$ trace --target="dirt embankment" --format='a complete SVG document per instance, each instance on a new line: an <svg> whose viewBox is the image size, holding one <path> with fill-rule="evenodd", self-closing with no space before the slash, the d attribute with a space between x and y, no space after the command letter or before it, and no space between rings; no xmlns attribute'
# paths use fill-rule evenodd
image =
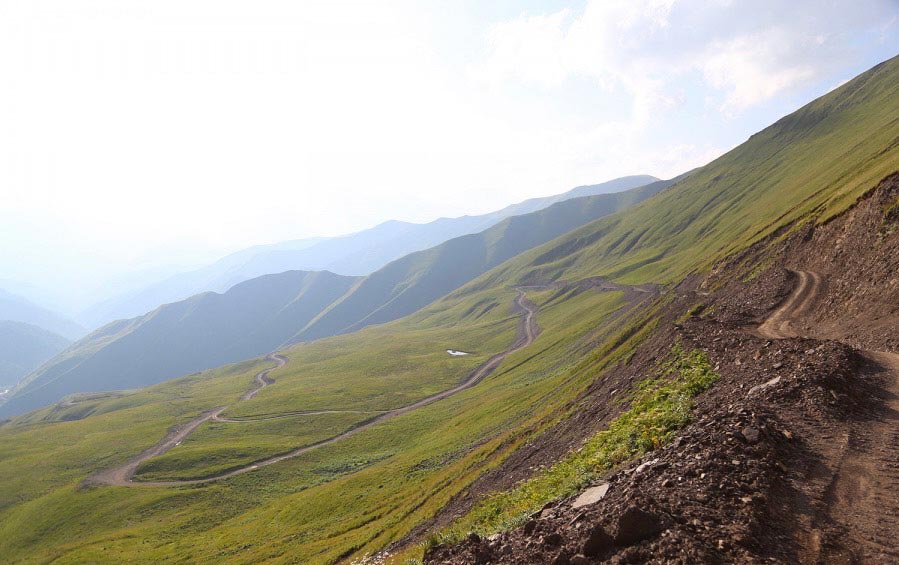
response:
<svg viewBox="0 0 899 565"><path fill-rule="evenodd" d="M599 502L575 509L569 500L557 501L514 530L484 540L474 535L458 545L434 547L426 556L427 563L528 562L564 563L711 562L898 563L899 551L899 403L899 222L887 213L899 200L899 176L886 179L853 209L825 225L807 226L787 238L773 238L722 264L704 280L686 280L663 315L663 324L627 365L605 374L579 402L574 417L524 448L494 473L519 476L558 458L554 443L570 448L615 416L608 402L613 390L626 387L651 368L677 338L687 347L704 349L722 378L696 401L695 418L672 443L608 477L609 491ZM680 321L681 313L701 304L697 314ZM498 490L510 486L499 478L493 484ZM478 484L477 498L490 490ZM458 507L459 514L474 501Z"/></svg>

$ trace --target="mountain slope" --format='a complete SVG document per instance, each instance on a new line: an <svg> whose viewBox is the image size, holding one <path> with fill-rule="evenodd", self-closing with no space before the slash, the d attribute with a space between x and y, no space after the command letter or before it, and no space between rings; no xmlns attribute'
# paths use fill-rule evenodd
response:
<svg viewBox="0 0 899 565"><path fill-rule="evenodd" d="M483 232L453 239L431 249L410 254L389 264L361 281L354 289L295 336L296 341L306 341L360 329L368 325L390 321L411 313L494 267L526 250L553 239L591 220L622 210L671 186L679 179L655 182L639 188L617 193L583 197L560 202L540 211L509 218Z"/></svg>
<svg viewBox="0 0 899 565"><path fill-rule="evenodd" d="M584 196L617 192L645 185L659 179L648 175L636 175L616 179L603 183L578 187L565 193L548 197L531 199L488 214L439 219L423 224L395 221L388 221L366 230L342 237L309 239L257 246L234 253L204 268L176 275L136 293L100 304L79 315L84 324L94 327L113 320L133 317L149 311L162 304L177 301L205 291L224 292L237 283L263 275L291 270L325 270L346 275L368 275L394 260L413 252L429 248L459 236L480 232L509 217L537 211L558 202Z"/></svg>
<svg viewBox="0 0 899 565"><path fill-rule="evenodd" d="M291 341L308 341L399 318L424 306L504 260L582 224L645 199L670 185L673 181L661 181L620 193L583 197L558 203L544 210L510 218L480 234L456 238L430 250L409 255L364 278L346 277L327 272L286 272L279 275L268 275L240 283L224 294L206 293L161 307L143 316L113 322L92 333L23 381L0 408L0 416L15 415L44 405L72 393L140 387L188 373L259 355Z"/></svg>
<svg viewBox="0 0 899 565"><path fill-rule="evenodd" d="M841 322L849 307L889 318L875 346L896 352L896 261L899 251L899 194L895 185L850 222L836 215L899 166L899 62L893 59L791 115L647 201L517 256L407 318L284 350L289 363L273 372L276 383L240 406L232 421L209 422L145 471L161 476L189 478L308 446L319 448L228 480L189 487L78 488L89 477L120 464L158 443L175 426L239 399L263 363L245 363L114 397L86 399L66 413L81 419L59 423L54 408L0 426L0 553L12 561L170 561L187 557L196 562L288 560L313 563L347 562L388 547L395 562L422 557L425 537L434 542L455 519L472 552L447 556L454 561L488 560L498 541L516 551L496 558L516 562L564 562L585 549L596 560L615 554L621 561L752 562L851 561L852 555L799 554L804 544L827 552L855 534L847 528L818 532L836 514L856 528L878 521L888 536L889 520L856 520L843 504L861 499L852 464L858 449L895 456L890 410L856 412L883 374L857 379L858 362L844 344L803 339L773 341L752 332L792 294L788 267L835 274L797 324L869 341L865 332ZM368 418L457 385L473 368L509 346L515 335L514 285L555 280L524 291L536 307L540 335L476 386L369 428L344 441L326 442ZM568 495L601 478L613 483L602 503L571 510ZM586 286L581 278L605 275L640 282L671 283L656 294L626 287ZM895 475L886 456L864 474L866 491ZM498 538L466 534L518 525L519 530ZM643 533L622 535L624 516ZM450 358L446 346L472 352L470 357ZM879 435L843 441L872 426ZM634 468L643 451L645 466Z"/></svg>
<svg viewBox="0 0 899 565"><path fill-rule="evenodd" d="M473 290L485 285L564 277L572 280L600 274L626 283L675 282L688 273L747 246L802 218L821 222L852 205L856 199L899 166L899 59L893 59L877 66L844 85L776 122L712 163L698 169L674 189L619 214L599 220L573 231L551 244L529 251L471 286Z"/></svg>
<svg viewBox="0 0 899 565"><path fill-rule="evenodd" d="M192 372L264 354L276 348L330 303L347 291L357 279L326 272L308 272L292 271L258 278L240 284L223 294L205 293L180 302L165 305L141 317L112 323L92 333L30 375L12 391L5 404L0 405L0 415L12 415L43 406L72 393L127 389L149 385Z"/></svg>
<svg viewBox="0 0 899 565"><path fill-rule="evenodd" d="M72 341L39 327L21 322L2 320L0 324L0 388L14 385L23 377L35 369L42 363L66 348Z"/></svg>
<svg viewBox="0 0 899 565"><path fill-rule="evenodd" d="M69 339L76 339L84 335L86 330L76 323L56 313L35 304L22 297L0 290L0 320L16 321L40 327L48 331L65 337Z"/></svg>

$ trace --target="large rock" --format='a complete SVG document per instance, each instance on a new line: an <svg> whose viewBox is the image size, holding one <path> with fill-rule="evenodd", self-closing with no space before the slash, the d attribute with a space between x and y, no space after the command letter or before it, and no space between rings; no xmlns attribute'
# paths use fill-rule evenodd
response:
<svg viewBox="0 0 899 565"><path fill-rule="evenodd" d="M658 535L664 528L662 522L658 517L635 506L631 506L626 509L619 518L617 531L614 540L615 545L622 546L629 546Z"/></svg>
<svg viewBox="0 0 899 565"><path fill-rule="evenodd" d="M578 508L596 503L606 495L609 489L609 483L604 483L591 487L582 492L570 505L574 508Z"/></svg>
<svg viewBox="0 0 899 565"><path fill-rule="evenodd" d="M601 526L597 525L590 532L583 546L582 551L583 555L591 557L595 557L604 553L613 547L613 539Z"/></svg>

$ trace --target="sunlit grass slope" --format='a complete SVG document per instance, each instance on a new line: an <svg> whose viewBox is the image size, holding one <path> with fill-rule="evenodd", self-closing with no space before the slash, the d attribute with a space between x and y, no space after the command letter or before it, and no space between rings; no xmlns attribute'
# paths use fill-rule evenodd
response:
<svg viewBox="0 0 899 565"><path fill-rule="evenodd" d="M877 66L752 136L749 140L708 165L693 172L674 187L621 213L603 218L550 243L527 252L465 287L465 292L521 280L566 278L574 280L593 275L605 275L624 282L674 282L692 270L704 268L724 255L743 248L791 222L808 217L822 221L845 209L886 175L899 168L899 57Z"/></svg>

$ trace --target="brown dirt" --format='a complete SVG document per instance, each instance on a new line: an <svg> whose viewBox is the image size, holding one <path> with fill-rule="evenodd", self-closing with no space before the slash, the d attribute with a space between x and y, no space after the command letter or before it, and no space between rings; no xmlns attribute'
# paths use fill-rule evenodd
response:
<svg viewBox="0 0 899 565"><path fill-rule="evenodd" d="M663 324L639 350L630 364L606 373L578 403L572 418L528 444L450 505L455 511L442 517L449 521L491 491L509 488L508 475L520 481L540 465L551 463L609 421L617 411L609 405L611 390L627 387L679 339L688 347L704 349L721 377L715 387L697 398L694 421L671 444L608 476L610 491L600 502L575 510L567 499L554 502L521 527L485 540L473 536L460 544L431 548L426 563L579 563L708 562L899 563L899 411L899 225L883 211L899 199L899 175L892 175L845 214L825 224L801 226L786 237L773 237L722 263L703 281L694 276L673 290L675 298L663 314ZM680 314L700 302L705 312L676 324ZM651 463L637 473L637 463Z"/></svg>

